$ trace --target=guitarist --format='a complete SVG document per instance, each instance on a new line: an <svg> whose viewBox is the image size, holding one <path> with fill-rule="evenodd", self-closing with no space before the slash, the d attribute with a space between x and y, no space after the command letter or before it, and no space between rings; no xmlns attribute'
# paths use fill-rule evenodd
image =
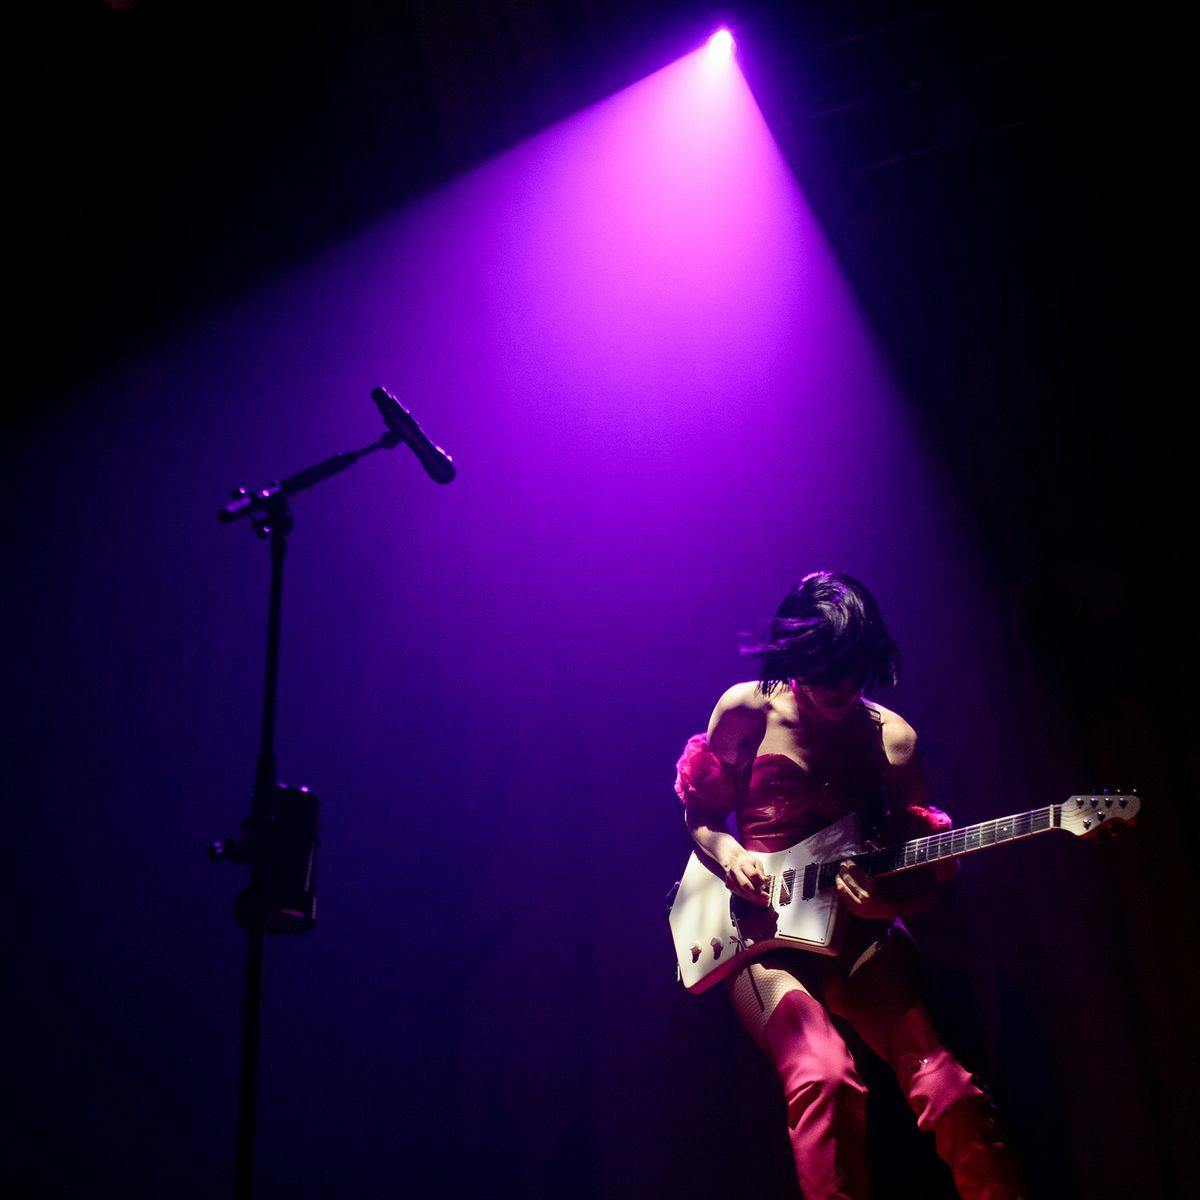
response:
<svg viewBox="0 0 1200 1200"><path fill-rule="evenodd" d="M756 854L784 849L855 811L872 838L899 841L950 827L947 814L926 805L915 732L901 717L863 696L863 688L895 683L897 654L878 607L865 585L844 574L816 571L789 592L776 612L766 644L751 651L761 656L761 679L732 687L719 699L706 732L690 739L678 766L676 785L696 845L721 867L728 889L752 902L767 904L765 871ZM865 1086L829 1014L843 1018L894 1069L922 1130L933 1130L938 1153L948 1164L963 1200L1012 1200L1025 1194L984 1092L941 1042L922 1003L916 949L900 918L930 903L939 878L956 870L953 861L875 881L847 860L836 879L841 900L853 916L842 951L834 958L798 951L775 952L749 964L728 982L733 1004L743 1024L772 1060L785 1092L789 1130L800 1187L807 1200L866 1197ZM729 815L735 815L739 838L728 832Z"/></svg>

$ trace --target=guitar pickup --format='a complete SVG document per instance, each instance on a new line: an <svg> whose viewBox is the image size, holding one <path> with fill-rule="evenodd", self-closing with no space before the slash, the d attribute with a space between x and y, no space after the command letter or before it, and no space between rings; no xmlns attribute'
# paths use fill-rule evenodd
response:
<svg viewBox="0 0 1200 1200"><path fill-rule="evenodd" d="M816 862L812 862L804 867L802 886L802 899L807 900L811 899L818 893L820 881L820 867Z"/></svg>
<svg viewBox="0 0 1200 1200"><path fill-rule="evenodd" d="M781 874L780 881L780 889L779 902L780 906L790 904L793 898L796 869L788 869Z"/></svg>

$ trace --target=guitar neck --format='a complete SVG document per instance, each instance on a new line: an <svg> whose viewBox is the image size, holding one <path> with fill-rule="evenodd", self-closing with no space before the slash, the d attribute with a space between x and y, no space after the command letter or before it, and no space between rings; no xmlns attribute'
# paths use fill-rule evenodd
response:
<svg viewBox="0 0 1200 1200"><path fill-rule="evenodd" d="M895 874L1036 835L1060 827L1062 805L1050 805L1021 813L913 839L905 843L853 855L852 859L870 875L876 877ZM833 886L841 860L820 864L816 884L819 891Z"/></svg>

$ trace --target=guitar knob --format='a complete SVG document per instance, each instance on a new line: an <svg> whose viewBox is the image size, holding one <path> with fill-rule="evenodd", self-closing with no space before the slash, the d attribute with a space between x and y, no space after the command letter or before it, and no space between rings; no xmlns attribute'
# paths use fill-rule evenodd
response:
<svg viewBox="0 0 1200 1200"><path fill-rule="evenodd" d="M692 962L694 963L698 962L700 956L702 951L700 945L693 945L691 948L691 954Z"/></svg>
<svg viewBox="0 0 1200 1200"><path fill-rule="evenodd" d="M1091 797L1090 803L1093 808L1097 806L1098 801L1095 797Z"/></svg>
<svg viewBox="0 0 1200 1200"><path fill-rule="evenodd" d="M1085 829L1090 829L1091 825L1091 821L1086 819L1083 823Z"/></svg>
<svg viewBox="0 0 1200 1200"><path fill-rule="evenodd" d="M1112 797L1105 798L1105 803L1106 807L1111 808L1113 801Z"/></svg>
<svg viewBox="0 0 1200 1200"><path fill-rule="evenodd" d="M1124 798L1119 799L1119 807L1123 808L1127 807L1128 801Z"/></svg>
<svg viewBox="0 0 1200 1200"><path fill-rule="evenodd" d="M1083 799L1081 797L1076 799L1077 808L1082 807L1083 803Z"/></svg>
<svg viewBox="0 0 1200 1200"><path fill-rule="evenodd" d="M719 958L724 947L722 941L715 937L711 939L710 944L713 950L714 958Z"/></svg>

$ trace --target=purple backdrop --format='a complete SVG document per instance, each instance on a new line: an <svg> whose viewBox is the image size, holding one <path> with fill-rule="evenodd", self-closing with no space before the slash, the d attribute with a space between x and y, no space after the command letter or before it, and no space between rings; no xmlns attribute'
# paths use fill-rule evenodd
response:
<svg viewBox="0 0 1200 1200"><path fill-rule="evenodd" d="M459 481L437 489L400 450L297 500L285 609L279 751L283 779L311 784L323 799L321 922L312 936L269 944L260 1156L264 1176L296 1195L377 1196L436 1184L532 1195L656 1195L673 1186L713 1195L776 1171L787 1148L759 1125L778 1119L764 1068L741 1046L720 996L692 1001L675 987L661 902L689 847L670 790L672 761L723 688L749 671L735 647L804 571L823 566L855 572L875 588L906 658L898 706L925 735L936 799L965 821L1055 801L1079 786L1055 752L1057 715L1029 684L953 496L919 442L846 282L735 65L702 50L515 149L97 383L86 417L40 435L24 465L30 481L57 466L37 524L15 534L34 563L21 619L30 644L46 647L23 686L16 764L39 782L17 826L54 849L22 877L38 888L41 938L17 987L55 1036L21 1047L39 1137L70 1129L59 1182L122 1177L144 1195L210 1196L224 1185L232 1128L241 942L230 920L233 876L203 862L202 844L232 828L247 806L257 727L267 554L243 529L222 530L211 516L225 486L287 471L377 433L368 390L388 384L459 461ZM947 994L980 1007L980 1026L961 1016L958 1034L991 1075L1051 1183L1068 1153L1041 1130L1064 1062L1075 1063L1077 1095L1113 1087L1128 1049L1120 1016L1108 1066L1088 1053L1069 1011L1098 980L1116 990L1122 963L1094 964L1047 911L1072 920L1109 911L1106 860L1047 838L975 866L926 934ZM727 1139L730 1095L738 1137L776 1149L755 1164L709 1152ZM1113 1100L1133 1138L1144 1119L1136 1089ZM1103 1178L1106 1150L1094 1147L1073 1166L1081 1180Z"/></svg>

